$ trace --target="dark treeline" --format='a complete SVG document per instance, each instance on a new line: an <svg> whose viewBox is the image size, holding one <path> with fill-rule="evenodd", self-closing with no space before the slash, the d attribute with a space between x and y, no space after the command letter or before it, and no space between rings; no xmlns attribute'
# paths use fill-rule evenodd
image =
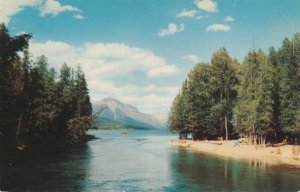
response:
<svg viewBox="0 0 300 192"><path fill-rule="evenodd" d="M36 146L41 146L45 145L58 146L81 143L88 139L88 135L84 132L91 126L92 118L92 110L87 85L84 74L79 66L75 71L66 64L62 65L59 76L54 68L49 68L46 56L41 56L32 62L28 49L28 45L31 35L27 34L12 37L11 38L6 27L3 23L0 27L0 149L8 149L23 145Z"/></svg>
<svg viewBox="0 0 300 192"><path fill-rule="evenodd" d="M231 58L225 48L220 49L214 53L210 63L199 63L190 72L187 78L183 83L182 88L174 100L169 114L168 125L169 130L178 132L181 138L186 138L188 133L192 133L192 139L216 139L221 137L226 140L231 138L248 137L252 143L258 141L265 144L266 139L271 142L278 142L286 138L291 142L295 142L299 141L300 131L300 34L296 33L292 39L285 38L280 49L270 48L268 54L264 53L261 49L249 51L241 64L235 59Z"/></svg>

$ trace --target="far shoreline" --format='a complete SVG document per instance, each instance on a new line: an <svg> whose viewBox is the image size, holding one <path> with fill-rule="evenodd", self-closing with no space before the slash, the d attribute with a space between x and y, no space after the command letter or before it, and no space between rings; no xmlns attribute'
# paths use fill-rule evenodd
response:
<svg viewBox="0 0 300 192"><path fill-rule="evenodd" d="M239 145L235 145L236 141L235 140L223 141L202 141L186 140L182 140L172 139L171 142L172 145L177 146L194 149L193 150L205 153L224 157L228 157L236 159L246 160L253 159L266 161L267 163L279 165L285 165L294 166L300 168L300 145L287 145L276 147L265 147L239 143Z"/></svg>

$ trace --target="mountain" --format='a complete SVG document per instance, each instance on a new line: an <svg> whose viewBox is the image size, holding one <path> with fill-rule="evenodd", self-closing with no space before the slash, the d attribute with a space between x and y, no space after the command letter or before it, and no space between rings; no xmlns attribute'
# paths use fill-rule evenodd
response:
<svg viewBox="0 0 300 192"><path fill-rule="evenodd" d="M122 103L116 99L114 98L108 97L99 102L93 104L93 109L95 113L99 113L99 118L98 116L97 122L101 123L102 124L119 124L132 126L136 127L153 128L165 128L166 126L166 115L159 113L151 115L152 114L146 114L141 112L134 106L127 104Z"/></svg>

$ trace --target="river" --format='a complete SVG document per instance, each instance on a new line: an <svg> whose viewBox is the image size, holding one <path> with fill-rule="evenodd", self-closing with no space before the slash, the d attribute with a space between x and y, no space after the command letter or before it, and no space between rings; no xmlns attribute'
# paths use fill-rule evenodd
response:
<svg viewBox="0 0 300 192"><path fill-rule="evenodd" d="M300 170L280 165L274 166L262 161L225 158L204 154L188 149L170 145L170 139L177 137L162 131L128 130L128 134L121 134L121 130L99 130L90 132L102 139L91 141L84 146L77 148L52 152L44 151L37 154L25 154L7 164L1 163L0 170L0 191L110 191L114 192L155 191L181 191L259 191L300 191ZM0 161L4 161L2 156Z"/></svg>

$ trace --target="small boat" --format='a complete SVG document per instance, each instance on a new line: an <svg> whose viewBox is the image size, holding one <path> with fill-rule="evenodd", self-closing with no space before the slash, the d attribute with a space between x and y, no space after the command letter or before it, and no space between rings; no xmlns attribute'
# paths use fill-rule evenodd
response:
<svg viewBox="0 0 300 192"><path fill-rule="evenodd" d="M129 133L127 132L122 132L119 134L127 135Z"/></svg>

